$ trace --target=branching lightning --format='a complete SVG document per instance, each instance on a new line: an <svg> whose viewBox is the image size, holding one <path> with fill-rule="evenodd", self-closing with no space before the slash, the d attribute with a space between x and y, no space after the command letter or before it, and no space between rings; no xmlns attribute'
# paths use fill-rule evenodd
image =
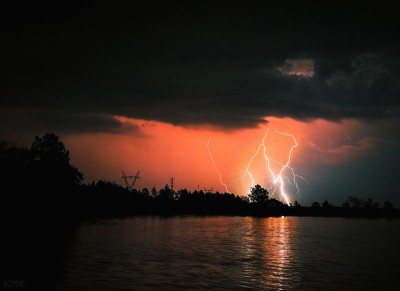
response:
<svg viewBox="0 0 400 291"><path fill-rule="evenodd" d="M250 170L250 167L254 160L259 154L260 150L263 149L263 155L267 165L267 170L270 174L272 178L272 196L279 189L280 194L284 201L289 205L290 201L287 193L285 187L285 182L283 178L283 174L285 173L286 169L289 169L292 175L291 181L287 176L285 176L289 182L289 183L294 184L298 192L300 192L300 189L296 180L296 176L304 180L306 180L300 176L295 174L294 169L289 166L293 150L299 146L295 138L292 134L281 132L274 128L275 132L281 135L289 137L293 140L294 144L290 149L288 155L287 162L284 164L274 159L268 155L268 147L264 144L267 138L271 128L268 128L261 142L253 156L250 158L243 176L249 175L251 182L251 187L254 187L254 177ZM282 166L278 172L274 172L271 166L271 161L276 163Z"/></svg>
<svg viewBox="0 0 400 291"><path fill-rule="evenodd" d="M268 128L266 133L263 138L255 153L254 154L250 159L247 165L246 169L243 176L244 179L246 175L250 175L249 176L251 180L251 187L254 187L255 181L253 176L250 170L250 167L254 159L258 156L260 149L264 148L264 152L266 151L265 140L269 132L270 128ZM264 155L265 157L265 154Z"/></svg>
<svg viewBox="0 0 400 291"><path fill-rule="evenodd" d="M243 174L240 174L243 180L247 175L250 179L251 187L255 187L255 178L251 170L251 166L255 160L260 154L262 151L262 156L266 163L266 171L272 182L267 189L271 192L271 196L274 196L278 191L281 197L281 200L284 200L286 204L290 205L290 200L285 186L285 182L295 186L298 194L301 191L297 182L297 177L308 183L306 179L299 175L295 174L294 168L290 166L293 150L299 146L295 137L291 134L279 131L275 128L269 127L266 132L256 150L249 160ZM279 145L267 146L266 143L269 134L272 129L276 134L290 138L293 142L293 144L288 152L286 162L282 162L272 157L267 151ZM227 185L222 180L222 176L215 163L210 147L211 136L210 136L207 144L207 148L215 170L218 174L220 183L225 187L225 191L229 193ZM273 169L271 163L278 165L278 169Z"/></svg>
<svg viewBox="0 0 400 291"><path fill-rule="evenodd" d="M222 176L215 163L213 156L211 152L210 147L211 136L210 135L207 145L208 152L209 154L211 159L215 170L219 176L219 180L220 182L225 188L226 193L229 193L227 185L222 181Z"/></svg>

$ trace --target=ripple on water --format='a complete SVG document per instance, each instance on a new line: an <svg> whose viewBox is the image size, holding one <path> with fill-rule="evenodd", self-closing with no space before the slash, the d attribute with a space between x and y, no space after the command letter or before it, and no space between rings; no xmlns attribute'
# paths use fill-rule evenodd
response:
<svg viewBox="0 0 400 291"><path fill-rule="evenodd" d="M59 270L60 276L54 287L59 290L119 290L298 290L357 290L400 289L400 282L396 279L400 271L400 254L398 248L400 244L400 221L329 218L288 217L280 218L220 217L175 217L171 218L149 217L137 217L125 219L101 220L82 224L68 244Z"/></svg>

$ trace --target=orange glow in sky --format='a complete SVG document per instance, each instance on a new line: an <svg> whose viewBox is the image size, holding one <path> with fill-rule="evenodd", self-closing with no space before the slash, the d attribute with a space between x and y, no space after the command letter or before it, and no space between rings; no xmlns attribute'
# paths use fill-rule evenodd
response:
<svg viewBox="0 0 400 291"><path fill-rule="evenodd" d="M332 164L359 157L371 148L371 140L352 140L353 134L363 125L359 122L351 120L336 123L320 120L302 122L287 118L267 117L267 123L261 124L256 128L224 131L206 127L182 127L165 123L118 117L115 118L140 129L131 133L117 134L102 133L64 136L64 141L71 154L71 162L84 173L86 182L100 179L117 182L122 185L121 173L123 169L129 176L140 170L141 178L136 185L138 189L155 187L159 189L169 182L170 177L175 177L175 189L184 189L193 190L206 188L225 192L225 188L220 182L220 178L215 168L220 172L222 181L227 185L229 192L246 196L251 186L250 178L243 175L250 157L254 154L268 128L273 127L282 132L293 134L300 145L293 150L291 166L296 170L296 174L303 176L312 184L312 177L307 176L308 168L315 164ZM266 144L270 149L269 155L283 164L287 162L288 152L293 145L293 139L271 132ZM250 166L256 182L265 188L271 181L263 156L259 154ZM297 195L293 189L288 191L291 196L291 201L295 200ZM214 159L215 167L209 154L207 146L210 139L209 148ZM280 167L277 163L271 167Z"/></svg>

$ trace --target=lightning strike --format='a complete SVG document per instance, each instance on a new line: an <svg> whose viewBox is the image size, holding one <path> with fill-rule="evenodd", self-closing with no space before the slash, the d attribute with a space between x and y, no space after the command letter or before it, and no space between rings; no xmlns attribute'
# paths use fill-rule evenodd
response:
<svg viewBox="0 0 400 291"><path fill-rule="evenodd" d="M255 187L255 177L251 170L252 163L259 156L261 151L266 164L266 172L271 178L271 184L269 187L269 191L271 192L271 196L275 196L276 192L279 192L282 200L284 200L286 204L290 205L290 200L285 186L285 182L294 186L299 194L300 192L300 188L297 182L297 178L301 179L307 183L309 182L303 177L295 173L294 168L290 167L290 165L292 158L292 154L295 148L299 146L295 137L291 134L279 131L275 128L272 128L276 134L287 137L293 140L293 144L288 152L288 153L284 163L272 157L267 151L270 150L274 147L278 146L279 143L273 146L267 146L266 143L272 127L269 127L262 139L255 152L250 158L243 174L241 174L242 179L249 175L251 187ZM210 149L211 136L210 136L207 144L207 148L214 168L218 175L220 183L225 187L225 191L229 193L227 185L222 180L222 176L215 163L214 158ZM278 170L274 170L271 164L273 163L279 166Z"/></svg>
<svg viewBox="0 0 400 291"><path fill-rule="evenodd" d="M263 156L266 162L267 166L267 170L272 178L272 195L274 195L278 188L280 193L280 194L284 201L290 206L290 201L287 193L285 187L285 182L283 177L286 177L291 184L295 185L297 191L300 192L300 189L296 180L296 177L300 178L306 181L302 176L296 175L293 168L289 166L291 161L291 157L294 149L299 146L295 138L292 134L281 132L274 128L274 130L277 134L289 137L293 140L294 144L290 149L288 155L286 163L282 163L274 159L268 155L268 150L270 147L265 146L265 142L268 137L271 128L268 128L261 142L253 156L251 156L244 173L243 178L247 175L250 177L251 183L251 187L254 187L255 182L254 177L250 170L250 167L254 160L259 154L260 150L263 149ZM281 166L279 171L275 172L271 166L271 162L275 162ZM283 176L287 169L291 171L292 177L291 181L287 176Z"/></svg>
<svg viewBox="0 0 400 291"><path fill-rule="evenodd" d="M249 176L251 180L251 187L254 187L255 181L254 183L254 178L250 170L250 167L253 161L258 155L261 148L264 148L264 152L266 148L265 145L265 140L269 132L270 128L268 128L266 133L263 138L255 153L250 159L247 165L243 178L245 178L246 175L250 175Z"/></svg>
<svg viewBox="0 0 400 291"><path fill-rule="evenodd" d="M230 193L227 186L222 180L222 176L215 163L213 156L211 152L210 147L211 136L210 135L207 145L208 152L209 154L211 159L215 170L219 176L219 180L221 184L225 187L225 191L226 193Z"/></svg>

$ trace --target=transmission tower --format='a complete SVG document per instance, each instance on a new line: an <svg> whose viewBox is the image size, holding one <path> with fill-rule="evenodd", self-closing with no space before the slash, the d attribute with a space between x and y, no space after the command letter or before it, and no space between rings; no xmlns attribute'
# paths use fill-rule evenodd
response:
<svg viewBox="0 0 400 291"><path fill-rule="evenodd" d="M122 171L123 175L121 178L124 179L126 186L127 189L131 190L134 186L136 182L136 181L140 179L139 172L140 174L140 170L134 175L126 175L124 171ZM129 184L128 180L131 180L129 179L133 179L133 181L131 185Z"/></svg>

